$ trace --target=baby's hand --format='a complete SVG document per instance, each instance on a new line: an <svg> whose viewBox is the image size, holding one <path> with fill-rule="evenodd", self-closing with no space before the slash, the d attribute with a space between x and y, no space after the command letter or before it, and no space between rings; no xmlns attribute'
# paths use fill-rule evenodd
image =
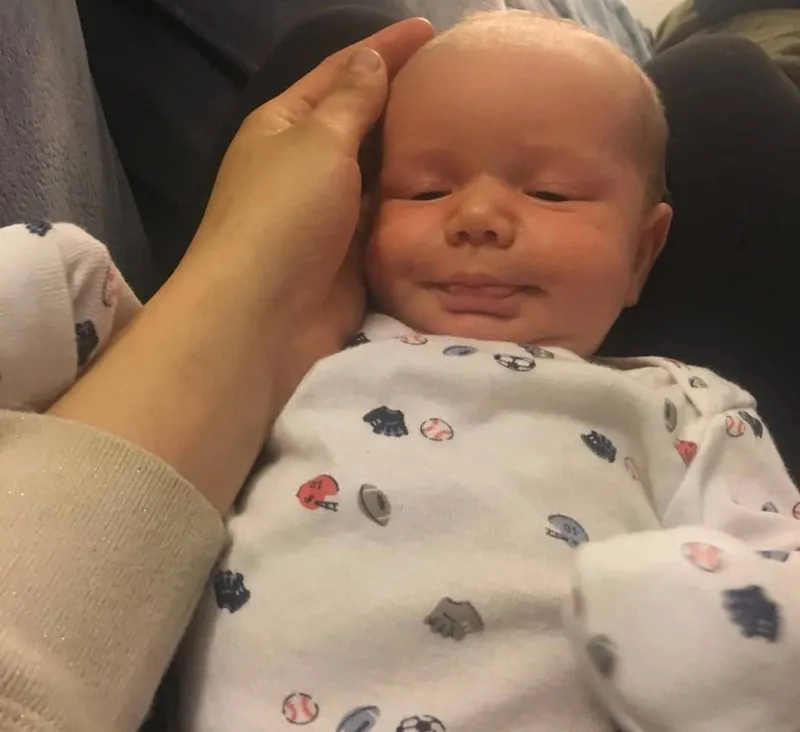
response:
<svg viewBox="0 0 800 732"><path fill-rule="evenodd" d="M667 732L795 732L800 704L800 688L793 679L800 662L800 596L796 589L800 575L800 554L781 552L757 553L735 538L706 527L684 527L676 529L621 536L604 542L586 544L578 551L573 580L573 593L565 609L568 629L581 666L602 701L623 728L632 732L662 731Z"/></svg>

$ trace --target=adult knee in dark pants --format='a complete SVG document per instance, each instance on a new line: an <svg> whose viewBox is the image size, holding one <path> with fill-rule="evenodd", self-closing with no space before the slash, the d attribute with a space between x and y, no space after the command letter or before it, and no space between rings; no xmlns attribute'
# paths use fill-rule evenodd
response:
<svg viewBox="0 0 800 732"><path fill-rule="evenodd" d="M800 233L800 187L795 183L800 167L800 92L755 44L740 38L710 36L686 41L654 58L648 69L662 95L671 132L666 169L676 215L668 243L643 294L640 304L623 314L603 349L616 355L657 353L704 365L743 385L759 399L761 410L795 476L800 476L800 456L792 456L800 431L795 425L800 406L800 390L795 387L793 357L800 313L794 264Z"/></svg>

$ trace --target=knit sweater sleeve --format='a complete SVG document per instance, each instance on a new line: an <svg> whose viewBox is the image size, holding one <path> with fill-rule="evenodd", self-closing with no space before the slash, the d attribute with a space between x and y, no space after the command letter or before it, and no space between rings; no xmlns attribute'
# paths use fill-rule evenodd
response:
<svg viewBox="0 0 800 732"><path fill-rule="evenodd" d="M46 416L0 411L0 696L0 728L6 732L133 732L140 725L160 680L191 617L209 573L225 541L222 519L195 489L166 464L129 443L86 426Z"/></svg>

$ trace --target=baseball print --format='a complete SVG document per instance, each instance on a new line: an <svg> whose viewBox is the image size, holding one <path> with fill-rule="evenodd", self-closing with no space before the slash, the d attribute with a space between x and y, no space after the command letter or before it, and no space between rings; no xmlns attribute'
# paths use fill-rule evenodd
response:
<svg viewBox="0 0 800 732"><path fill-rule="evenodd" d="M319 714L319 706L310 695L303 693L292 693L285 698L283 705L283 713L286 720L291 724L300 726L309 724L315 721Z"/></svg>
<svg viewBox="0 0 800 732"><path fill-rule="evenodd" d="M454 436L453 428L444 420L436 418L431 418L424 421L420 428L421 434L429 440L436 442L440 442L452 440Z"/></svg>
<svg viewBox="0 0 800 732"><path fill-rule="evenodd" d="M746 429L744 421L740 418L729 415L726 418L726 431L729 436L734 437L739 437L743 435Z"/></svg>
<svg viewBox="0 0 800 732"><path fill-rule="evenodd" d="M428 343L428 339L425 337L418 334L410 334L408 335L401 336L397 339L401 342L407 345L417 346L424 345Z"/></svg>

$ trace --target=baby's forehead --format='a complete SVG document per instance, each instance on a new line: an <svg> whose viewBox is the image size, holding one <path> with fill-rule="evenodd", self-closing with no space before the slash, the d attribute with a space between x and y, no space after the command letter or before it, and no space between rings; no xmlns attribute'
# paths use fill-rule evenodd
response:
<svg viewBox="0 0 800 732"><path fill-rule="evenodd" d="M638 86L642 72L633 60L614 44L572 23L539 18L515 25L508 20L496 24L492 22L467 23L435 38L416 53L396 77L393 87L409 89L423 84L442 67L457 68L459 63L467 64L477 59L487 72L494 67L500 71L496 82L503 86L512 75L520 80L537 75L557 76L564 73L568 66L574 74L583 71L587 79L594 83L601 79L612 82L613 89L622 94ZM509 63L516 58L520 63Z"/></svg>
<svg viewBox="0 0 800 732"><path fill-rule="evenodd" d="M399 118L408 119L411 111L424 115L426 111L418 101L424 97L426 101L456 93L480 101L482 93L507 102L519 101L521 114L526 101L541 99L557 107L572 107L570 97L591 98L598 106L597 120L609 123L614 116L620 131L661 111L657 96L650 93L643 73L639 66L614 44L578 26L550 19L533 19L515 26L507 19L496 23L490 20L464 24L438 37L421 49L398 74L392 86L389 102L389 114L400 112Z"/></svg>
<svg viewBox="0 0 800 732"><path fill-rule="evenodd" d="M468 109L470 103L476 105L495 104L502 114L518 118L547 104L554 113L574 114L582 99L593 102L604 112L596 116L597 122L609 123L619 114L618 127L624 127L631 114L640 111L641 94L637 68L631 69L628 60L589 33L571 31L563 34L563 39L547 36L511 36L516 40L509 42L502 37L489 39L484 32L475 38L455 36L430 44L415 55L397 76L392 85L387 116L405 122L417 122L440 104L454 103Z"/></svg>

